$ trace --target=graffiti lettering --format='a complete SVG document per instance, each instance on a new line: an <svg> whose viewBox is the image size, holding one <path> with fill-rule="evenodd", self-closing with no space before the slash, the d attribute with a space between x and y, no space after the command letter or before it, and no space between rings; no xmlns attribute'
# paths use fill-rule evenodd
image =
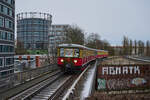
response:
<svg viewBox="0 0 150 100"><path fill-rule="evenodd" d="M130 79L109 79L111 80L107 80L106 83L109 90L122 89L129 88L130 86Z"/></svg>
<svg viewBox="0 0 150 100"><path fill-rule="evenodd" d="M121 89L126 89L130 87L131 85L130 79L112 79L108 80L102 79L98 79L98 90L106 89L106 86L108 90L112 90Z"/></svg>
<svg viewBox="0 0 150 100"><path fill-rule="evenodd" d="M141 85L147 83L147 81L143 78L135 78L132 80L132 84L135 84L136 86Z"/></svg>
<svg viewBox="0 0 150 100"><path fill-rule="evenodd" d="M106 87L106 80L104 79L98 79L98 89L100 90L101 89L105 89Z"/></svg>
<svg viewBox="0 0 150 100"><path fill-rule="evenodd" d="M109 75L117 75L120 74L118 75L123 74L140 74L140 70L139 66L131 67L132 66L126 67L127 66L123 67L102 67L102 75L106 75L104 74Z"/></svg>

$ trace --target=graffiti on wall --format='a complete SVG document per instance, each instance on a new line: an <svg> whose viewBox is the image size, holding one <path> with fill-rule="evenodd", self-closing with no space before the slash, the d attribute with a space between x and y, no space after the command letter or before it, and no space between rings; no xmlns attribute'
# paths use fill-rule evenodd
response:
<svg viewBox="0 0 150 100"><path fill-rule="evenodd" d="M143 78L134 78L131 83L137 86L140 85L147 83L147 81Z"/></svg>
<svg viewBox="0 0 150 100"><path fill-rule="evenodd" d="M114 75L127 74L132 74L130 75L135 74L140 74L140 70L139 66L133 66L135 67L131 66L125 66L123 67L103 67L102 70L102 75Z"/></svg>
<svg viewBox="0 0 150 100"><path fill-rule="evenodd" d="M104 79L98 79L98 88L99 90L104 89L106 89L106 80Z"/></svg>
<svg viewBox="0 0 150 100"><path fill-rule="evenodd" d="M107 89L111 90L120 89L129 88L131 84L130 81L130 79L111 79L107 80L103 79L98 79L98 89L106 89L107 86Z"/></svg>
<svg viewBox="0 0 150 100"><path fill-rule="evenodd" d="M109 81L108 79L106 83L109 90L121 89L128 88L129 88L131 84L130 83L130 79L109 79Z"/></svg>
<svg viewBox="0 0 150 100"><path fill-rule="evenodd" d="M146 83L146 80L143 78L135 78L133 79L107 79L109 80L102 79L98 79L98 90L106 89L107 88L109 90L113 90L124 89L128 89L133 85L137 85L135 86L141 85Z"/></svg>
<svg viewBox="0 0 150 100"><path fill-rule="evenodd" d="M121 66L117 65L103 65L98 67L97 76L97 89L110 90L116 90L133 89L137 89L150 87L150 65L148 64L149 65L145 64L147 65L119 65Z"/></svg>

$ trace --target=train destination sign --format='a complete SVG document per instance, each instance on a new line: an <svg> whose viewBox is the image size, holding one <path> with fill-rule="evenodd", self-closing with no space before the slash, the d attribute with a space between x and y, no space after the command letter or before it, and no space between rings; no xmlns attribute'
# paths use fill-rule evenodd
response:
<svg viewBox="0 0 150 100"><path fill-rule="evenodd" d="M109 91L114 90L124 90L141 89L146 88L146 89L150 87L150 65L148 64L144 64L146 65L119 65L121 66L115 65L102 65L98 66L97 77L97 89L100 90L105 90Z"/></svg>

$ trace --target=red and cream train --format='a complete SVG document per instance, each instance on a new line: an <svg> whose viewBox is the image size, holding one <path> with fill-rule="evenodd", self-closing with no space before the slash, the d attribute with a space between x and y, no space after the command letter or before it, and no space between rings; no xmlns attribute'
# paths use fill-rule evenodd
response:
<svg viewBox="0 0 150 100"><path fill-rule="evenodd" d="M60 44L57 49L57 63L59 67L60 67L62 71L69 71L76 70L80 70L84 69L84 65L86 65L90 62L97 59L98 58L104 58L108 56L108 52L103 50L93 49L80 45L76 44Z"/></svg>

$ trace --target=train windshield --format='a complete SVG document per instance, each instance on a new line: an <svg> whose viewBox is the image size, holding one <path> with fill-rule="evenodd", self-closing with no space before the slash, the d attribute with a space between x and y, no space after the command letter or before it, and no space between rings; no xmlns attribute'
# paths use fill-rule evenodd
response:
<svg viewBox="0 0 150 100"><path fill-rule="evenodd" d="M65 49L65 55L63 56L68 57L73 57L73 49Z"/></svg>
<svg viewBox="0 0 150 100"><path fill-rule="evenodd" d="M60 48L60 56L63 57L79 57L79 49L67 48Z"/></svg>
<svg viewBox="0 0 150 100"><path fill-rule="evenodd" d="M74 57L79 57L79 49L74 49Z"/></svg>

